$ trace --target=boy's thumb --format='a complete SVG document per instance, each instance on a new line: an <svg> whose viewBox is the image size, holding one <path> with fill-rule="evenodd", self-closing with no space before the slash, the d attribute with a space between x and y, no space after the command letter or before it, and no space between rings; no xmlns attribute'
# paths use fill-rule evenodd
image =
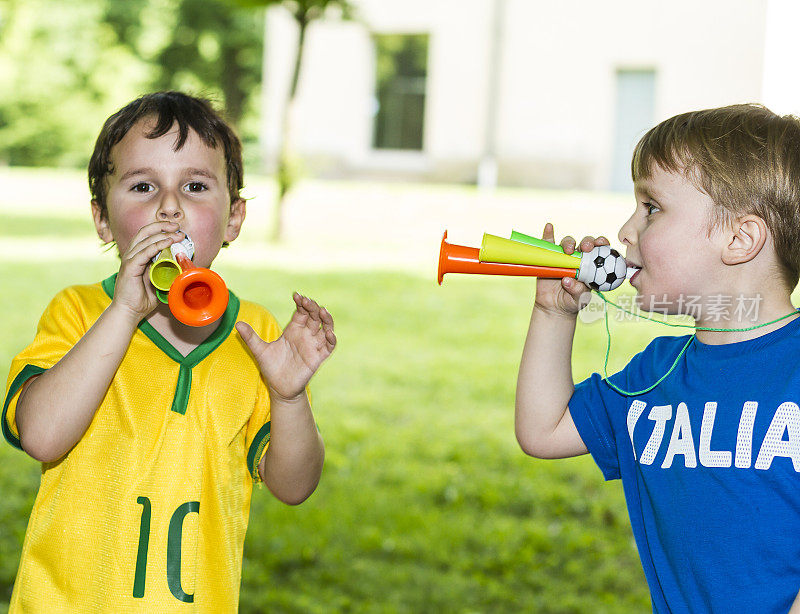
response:
<svg viewBox="0 0 800 614"><path fill-rule="evenodd" d="M254 346L260 339L253 329L248 323L240 321L236 323L235 327L245 343L251 350L255 350Z"/></svg>

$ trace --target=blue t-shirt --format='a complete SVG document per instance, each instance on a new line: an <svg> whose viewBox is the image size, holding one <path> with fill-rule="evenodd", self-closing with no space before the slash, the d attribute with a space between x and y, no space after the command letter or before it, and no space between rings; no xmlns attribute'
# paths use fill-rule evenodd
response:
<svg viewBox="0 0 800 614"><path fill-rule="evenodd" d="M607 480L621 478L635 538L650 590L655 614L713 613L786 614L800 587L800 324L797 318L781 328L753 340L723 345L706 345L694 340L672 373L651 392L630 398L613 391L597 373L578 385L568 405L579 433ZM689 337L658 337L610 380L625 391L637 391L648 387L667 372Z"/></svg>

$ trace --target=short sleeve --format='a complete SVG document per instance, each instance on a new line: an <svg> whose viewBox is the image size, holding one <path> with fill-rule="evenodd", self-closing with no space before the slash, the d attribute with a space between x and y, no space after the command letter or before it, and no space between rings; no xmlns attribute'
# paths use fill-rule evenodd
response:
<svg viewBox="0 0 800 614"><path fill-rule="evenodd" d="M620 469L613 423L609 412L610 406L621 406L620 397L603 380L602 376L596 373L577 385L568 405L572 419L583 441L606 480L620 479Z"/></svg>
<svg viewBox="0 0 800 614"><path fill-rule="evenodd" d="M32 377L40 374L56 364L80 339L91 324L86 322L85 313L81 306L77 291L68 288L57 295L48 306L41 318L33 342L13 359L7 382L2 414L3 435L8 442L20 449L19 433L15 418L17 401L24 384Z"/></svg>
<svg viewBox="0 0 800 614"><path fill-rule="evenodd" d="M269 400L265 385L260 385L253 414L247 425L246 442L248 451L247 458L247 463L252 479L257 482L261 480L258 467L269 445L271 429Z"/></svg>
<svg viewBox="0 0 800 614"><path fill-rule="evenodd" d="M255 406L246 427L245 441L247 449L247 466L253 480L257 482L261 481L258 466L267 450L269 445L271 424L270 419L270 403L266 383L260 378ZM280 326L270 313L256 305L242 301L242 308L239 319L250 324L258 335L267 342L275 341L282 333Z"/></svg>
<svg viewBox="0 0 800 614"><path fill-rule="evenodd" d="M253 480L257 482L261 481L258 467L268 448L270 439L270 432L271 424L269 410L268 408L265 418L252 419L248 425L247 441L250 442L248 446L248 466ZM266 398L260 402L261 407L269 407L268 395L265 395ZM307 387L306 392L308 396L310 406L312 403L311 392ZM255 431L255 426L261 423L261 426ZM251 437L251 431L255 432Z"/></svg>
<svg viewBox="0 0 800 614"><path fill-rule="evenodd" d="M576 427L583 441L607 480L621 478L620 454L627 454L631 451L627 422L628 410L635 397L645 392L623 394L615 389L600 375L596 373L577 385L568 405ZM652 384L669 371L681 347L689 340L690 336L676 337L656 337L643 351L634 356L623 369L609 378L616 388L635 391ZM620 444L625 448L620 451Z"/></svg>

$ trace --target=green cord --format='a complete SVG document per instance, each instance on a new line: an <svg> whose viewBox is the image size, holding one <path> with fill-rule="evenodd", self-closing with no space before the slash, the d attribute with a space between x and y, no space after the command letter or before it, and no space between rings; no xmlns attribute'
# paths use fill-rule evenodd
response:
<svg viewBox="0 0 800 614"><path fill-rule="evenodd" d="M657 381L646 389L634 392L626 391L618 387L610 381L608 373L608 364L611 347L611 336L610 332L607 306L610 305L630 315L655 322L666 326L686 328L703 331L732 332L744 332L764 327L798 314L794 311L769 322L745 328L733 328L729 329L721 328L701 327L694 325L671 323L627 310L606 298L602 292L596 291L596 293L605 303L604 307L605 325L607 336L607 345L604 364L604 382L613 389L624 396L636 396L645 394L655 388L672 373L680 360L696 337L696 334L692 334L675 359L669 370Z"/></svg>

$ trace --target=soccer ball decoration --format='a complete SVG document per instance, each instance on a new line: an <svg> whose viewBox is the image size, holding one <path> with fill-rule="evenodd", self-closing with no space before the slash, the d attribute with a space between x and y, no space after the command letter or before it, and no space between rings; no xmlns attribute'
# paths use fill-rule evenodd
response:
<svg viewBox="0 0 800 614"><path fill-rule="evenodd" d="M609 291L619 287L626 278L627 266L625 259L615 250L605 245L596 247L588 253L582 254L577 279L597 291Z"/></svg>

